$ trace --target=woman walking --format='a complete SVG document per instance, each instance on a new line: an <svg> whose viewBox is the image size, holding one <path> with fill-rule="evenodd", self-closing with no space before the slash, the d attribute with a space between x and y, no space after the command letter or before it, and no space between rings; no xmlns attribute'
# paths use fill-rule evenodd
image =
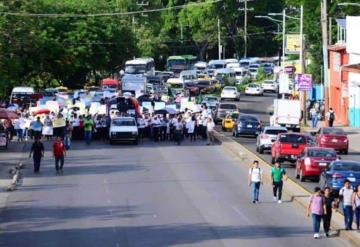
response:
<svg viewBox="0 0 360 247"><path fill-rule="evenodd" d="M319 239L320 237L320 233L319 235L320 230L320 226L322 217L327 214L326 209L325 200L321 193L321 189L317 186L314 191L314 194L311 196L307 211L307 216L309 217L311 212L313 223L314 239Z"/></svg>
<svg viewBox="0 0 360 247"><path fill-rule="evenodd" d="M355 221L357 229L358 230L360 230L360 184L358 185L357 185L353 194L352 202L354 213L355 211Z"/></svg>
<svg viewBox="0 0 360 247"><path fill-rule="evenodd" d="M39 138L35 138L35 140L33 144L32 145L31 150L29 156L29 158L33 157L34 171L34 173L39 173L40 170L41 158L44 157L44 146L42 142L41 142Z"/></svg>

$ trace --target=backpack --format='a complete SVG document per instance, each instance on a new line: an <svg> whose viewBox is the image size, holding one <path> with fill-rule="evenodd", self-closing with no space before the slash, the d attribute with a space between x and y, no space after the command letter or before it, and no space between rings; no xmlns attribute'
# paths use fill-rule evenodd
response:
<svg viewBox="0 0 360 247"><path fill-rule="evenodd" d="M335 119L335 115L334 112L330 112L329 116L329 120L334 120Z"/></svg>

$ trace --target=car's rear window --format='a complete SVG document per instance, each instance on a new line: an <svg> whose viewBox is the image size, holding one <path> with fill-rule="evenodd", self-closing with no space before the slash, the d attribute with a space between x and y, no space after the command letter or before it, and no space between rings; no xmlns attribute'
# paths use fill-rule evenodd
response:
<svg viewBox="0 0 360 247"><path fill-rule="evenodd" d="M300 135L280 135L280 142L283 143L306 143L306 138L304 136Z"/></svg>
<svg viewBox="0 0 360 247"><path fill-rule="evenodd" d="M256 117L252 116L240 116L240 121L258 122L260 120Z"/></svg>
<svg viewBox="0 0 360 247"><path fill-rule="evenodd" d="M237 89L235 88L226 88L226 87L222 90L227 91L235 91Z"/></svg>
<svg viewBox="0 0 360 247"><path fill-rule="evenodd" d="M338 135L344 135L345 133L342 129L336 128L324 128L323 130L323 134Z"/></svg>
<svg viewBox="0 0 360 247"><path fill-rule="evenodd" d="M337 162L338 163L334 164L334 170L337 171L355 171L360 172L360 163L346 162L347 163Z"/></svg>
<svg viewBox="0 0 360 247"><path fill-rule="evenodd" d="M336 153L335 151L323 150L309 150L308 152L308 156L311 157L321 157L332 158L336 157Z"/></svg>
<svg viewBox="0 0 360 247"><path fill-rule="evenodd" d="M220 109L237 109L236 105L230 104L221 104L220 107Z"/></svg>
<svg viewBox="0 0 360 247"><path fill-rule="evenodd" d="M134 120L130 119L115 119L112 121L112 125L115 126L136 126L136 124Z"/></svg>
<svg viewBox="0 0 360 247"><path fill-rule="evenodd" d="M274 135L276 135L282 133L287 133L287 130L275 129L269 129L265 131L265 134Z"/></svg>

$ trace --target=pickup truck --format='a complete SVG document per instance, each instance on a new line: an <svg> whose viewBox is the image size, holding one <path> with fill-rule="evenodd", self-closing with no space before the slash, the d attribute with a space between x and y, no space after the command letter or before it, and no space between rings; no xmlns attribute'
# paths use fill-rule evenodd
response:
<svg viewBox="0 0 360 247"><path fill-rule="evenodd" d="M307 146L311 146L313 142L312 141L311 137L305 134L295 133L279 133L276 139L273 143L271 149L272 160L272 164L279 162L288 161L294 164L303 151Z"/></svg>

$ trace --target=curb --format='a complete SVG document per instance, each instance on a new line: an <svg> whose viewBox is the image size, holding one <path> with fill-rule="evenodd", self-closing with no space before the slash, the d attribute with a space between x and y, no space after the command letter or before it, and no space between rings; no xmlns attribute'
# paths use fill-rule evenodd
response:
<svg viewBox="0 0 360 247"><path fill-rule="evenodd" d="M225 136L217 131L214 131L214 135L216 139L223 148L232 153L241 160L243 161L247 160L249 165L247 165L249 168L253 160L259 160L260 165L264 172L264 176L266 181L270 183L270 170L272 165L256 154L243 145L235 141L230 138ZM290 197L290 202L295 201L306 210L308 205L309 199L312 193L307 189L290 178L288 178L282 191ZM343 215L338 212L333 212L332 217L332 227L338 232L340 237L343 236L353 244L357 247L360 242L360 234L355 232L341 231L343 223Z"/></svg>

